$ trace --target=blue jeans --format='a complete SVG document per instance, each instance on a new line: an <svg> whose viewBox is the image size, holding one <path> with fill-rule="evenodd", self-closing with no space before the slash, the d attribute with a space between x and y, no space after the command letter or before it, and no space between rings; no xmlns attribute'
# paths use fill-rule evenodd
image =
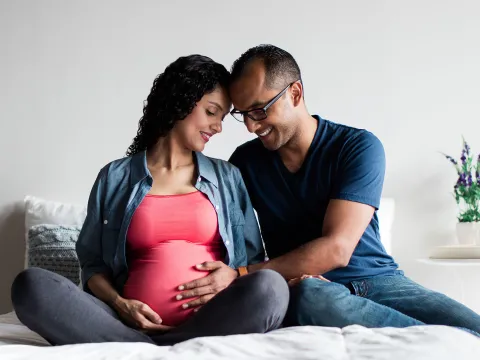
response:
<svg viewBox="0 0 480 360"><path fill-rule="evenodd" d="M429 324L453 326L466 329L480 334L480 315L456 301L442 294L425 288L401 274L392 276L380 276L368 279L351 282L348 287L337 283L327 282L313 278L306 279L291 288L290 302L285 325L293 326L298 325L312 325L332 327L341 327L356 324L368 327L404 327Z"/></svg>

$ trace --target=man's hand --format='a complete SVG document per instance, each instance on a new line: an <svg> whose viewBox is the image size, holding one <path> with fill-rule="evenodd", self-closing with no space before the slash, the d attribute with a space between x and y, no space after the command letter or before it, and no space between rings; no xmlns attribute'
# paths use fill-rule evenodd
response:
<svg viewBox="0 0 480 360"><path fill-rule="evenodd" d="M230 285L238 276L238 272L220 261L215 261L213 262L205 262L196 266L196 269L200 271L208 271L211 273L205 277L204 277L179 286L178 290L183 291L175 299L179 300L197 297L196 299L182 305L184 309L200 306L206 303L218 293Z"/></svg>
<svg viewBox="0 0 480 360"><path fill-rule="evenodd" d="M299 278L294 278L288 281L288 285L291 286L297 285L299 283L305 279L310 278L315 278L323 281L330 282L329 280L320 275L304 275Z"/></svg>

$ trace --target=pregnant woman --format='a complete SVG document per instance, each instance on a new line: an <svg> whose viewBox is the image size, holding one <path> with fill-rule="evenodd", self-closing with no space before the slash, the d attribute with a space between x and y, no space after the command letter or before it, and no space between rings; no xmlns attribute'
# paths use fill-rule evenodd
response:
<svg viewBox="0 0 480 360"><path fill-rule="evenodd" d="M192 55L180 58L169 66L155 80L144 107L137 134L127 152L127 157L112 162L101 169L90 194L87 215L77 243L77 252L82 270L82 289L67 279L43 269L31 268L19 273L12 286L12 301L18 317L27 326L55 345L95 342L145 342L163 345L171 345L194 337L266 332L280 327L287 309L289 293L285 280L276 272L263 270L247 275L245 265L263 261L264 253L259 231L252 206L239 171L227 162L207 157L201 153L209 139L222 131L222 122L231 107L227 92L229 73L223 66L204 56Z"/></svg>

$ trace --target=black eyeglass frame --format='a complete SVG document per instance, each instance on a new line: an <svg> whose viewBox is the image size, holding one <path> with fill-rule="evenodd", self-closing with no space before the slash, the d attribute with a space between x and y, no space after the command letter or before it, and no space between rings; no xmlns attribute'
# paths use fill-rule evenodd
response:
<svg viewBox="0 0 480 360"><path fill-rule="evenodd" d="M245 116L247 116L254 121L262 121L268 117L267 112L268 108L272 106L277 100L281 98L286 91L296 82L302 80L298 80L289 84L279 93L273 98L264 106L260 108L255 108L250 110L242 111L238 110L234 108L230 113L236 120L243 123ZM256 118L249 114L253 112L258 112L260 111L264 113L261 116L261 118ZM234 115L240 115L241 120Z"/></svg>

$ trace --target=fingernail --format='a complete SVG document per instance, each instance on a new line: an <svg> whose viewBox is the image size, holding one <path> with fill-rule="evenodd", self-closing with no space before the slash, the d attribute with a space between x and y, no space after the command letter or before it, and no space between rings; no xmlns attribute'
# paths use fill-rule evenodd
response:
<svg viewBox="0 0 480 360"><path fill-rule="evenodd" d="M199 308L197 308L195 309L194 310L195 313L199 311Z"/></svg>
<svg viewBox="0 0 480 360"><path fill-rule="evenodd" d="M177 300L181 300L183 298L182 295L177 295L176 298Z"/></svg>
<svg viewBox="0 0 480 360"><path fill-rule="evenodd" d="M179 287L178 289L181 291L184 290L184 286L182 285L180 286Z"/></svg>
<svg viewBox="0 0 480 360"><path fill-rule="evenodd" d="M201 264L197 264L197 266L196 264L197 268L201 268L204 266Z"/></svg>
<svg viewBox="0 0 480 360"><path fill-rule="evenodd" d="M183 303L182 308L186 309L190 306L188 304L184 304Z"/></svg>

